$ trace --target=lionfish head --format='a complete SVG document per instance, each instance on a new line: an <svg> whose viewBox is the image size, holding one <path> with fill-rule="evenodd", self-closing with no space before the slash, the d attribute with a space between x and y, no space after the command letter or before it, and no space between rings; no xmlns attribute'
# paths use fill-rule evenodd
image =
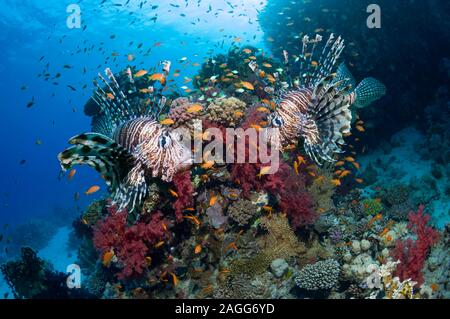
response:
<svg viewBox="0 0 450 319"><path fill-rule="evenodd" d="M269 117L268 119L272 126L276 128L278 128L284 125L284 119L283 121L282 117L275 113L272 113Z"/></svg>
<svg viewBox="0 0 450 319"><path fill-rule="evenodd" d="M166 149L169 148L172 144L172 138L169 132L168 131L164 131L159 138L159 142L158 140L159 145L162 149Z"/></svg>

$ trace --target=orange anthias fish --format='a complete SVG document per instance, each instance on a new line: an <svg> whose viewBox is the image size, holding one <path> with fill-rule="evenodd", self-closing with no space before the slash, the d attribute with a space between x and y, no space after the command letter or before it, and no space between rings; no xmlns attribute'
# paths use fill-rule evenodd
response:
<svg viewBox="0 0 450 319"><path fill-rule="evenodd" d="M294 170L297 176L299 175L299 171L298 168L299 166L297 161L294 161Z"/></svg>
<svg viewBox="0 0 450 319"><path fill-rule="evenodd" d="M371 227L373 224L375 222L381 219L382 219L382 214L378 214L375 216L368 222L367 227Z"/></svg>
<svg viewBox="0 0 450 319"><path fill-rule="evenodd" d="M269 174L267 173L269 172L271 167L269 166L264 166L266 167L262 167L260 170L259 174L256 175L259 177L261 177L263 175Z"/></svg>
<svg viewBox="0 0 450 319"><path fill-rule="evenodd" d="M195 246L194 253L197 254L201 253L202 249L202 245L200 244L199 244Z"/></svg>
<svg viewBox="0 0 450 319"><path fill-rule="evenodd" d="M201 168L205 169L209 169L214 166L215 161L214 163L214 161L210 161L203 163L201 166Z"/></svg>
<svg viewBox="0 0 450 319"><path fill-rule="evenodd" d="M241 83L242 87L243 87L249 90L254 90L254 88L253 84L249 83L251 82L242 81Z"/></svg>
<svg viewBox="0 0 450 319"><path fill-rule="evenodd" d="M238 249L235 242L231 242L225 249L225 253L229 251L231 249L236 250L234 251L238 251Z"/></svg>
<svg viewBox="0 0 450 319"><path fill-rule="evenodd" d="M340 186L341 184L340 180L338 179L333 179L332 178L331 183L336 186Z"/></svg>
<svg viewBox="0 0 450 319"><path fill-rule="evenodd" d="M141 77L147 74L148 73L147 71L142 69L143 70L140 70L133 76L137 78L140 77Z"/></svg>
<svg viewBox="0 0 450 319"><path fill-rule="evenodd" d="M217 200L217 196L212 196L214 197L211 197L209 204L209 206L214 206L214 204L215 204Z"/></svg>
<svg viewBox="0 0 450 319"><path fill-rule="evenodd" d="M178 193L173 190L169 188L168 190L171 195L175 197L178 197Z"/></svg>
<svg viewBox="0 0 450 319"><path fill-rule="evenodd" d="M195 113L199 112L203 110L203 106L199 104L195 104L191 106L186 109L186 112L191 113Z"/></svg>
<svg viewBox="0 0 450 319"><path fill-rule="evenodd" d="M75 175L76 173L76 169L73 169L69 172L68 177L69 181L71 181Z"/></svg>
<svg viewBox="0 0 450 319"><path fill-rule="evenodd" d="M149 80L152 81L159 81L161 84L165 83L165 75L160 73L156 73L154 74L150 76L149 75Z"/></svg>
<svg viewBox="0 0 450 319"><path fill-rule="evenodd" d="M190 215L186 215L182 217L188 219L189 219L193 221L195 225L199 226L201 224L199 220L194 216Z"/></svg>
<svg viewBox="0 0 450 319"><path fill-rule="evenodd" d="M84 193L87 195L93 194L100 190L100 187L95 185L93 186L92 186Z"/></svg>
<svg viewBox="0 0 450 319"><path fill-rule="evenodd" d="M169 118L168 118L166 119L165 119L161 121L160 122L161 125L171 125L175 123L175 121Z"/></svg>
<svg viewBox="0 0 450 319"><path fill-rule="evenodd" d="M102 263L103 265L108 267L109 266L111 262L113 257L114 257L114 253L111 251L104 253L103 257L102 258Z"/></svg>

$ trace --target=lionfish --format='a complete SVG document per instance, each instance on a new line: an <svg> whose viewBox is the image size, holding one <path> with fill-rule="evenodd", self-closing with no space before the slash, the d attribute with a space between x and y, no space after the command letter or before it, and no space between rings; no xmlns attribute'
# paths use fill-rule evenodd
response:
<svg viewBox="0 0 450 319"><path fill-rule="evenodd" d="M279 73L275 74L275 85L273 86L264 80L260 79L265 91L274 99L278 107L269 117L270 126L279 128L280 147L295 142L299 136L304 138L304 148L309 157L320 165L324 162L334 162L333 154L342 152L341 147L345 144L343 136L350 132L352 117L350 106L354 105L359 108L363 108L384 95L386 90L384 84L373 78L365 78L357 87L353 78L345 64L341 64L333 74L335 66L344 48L344 40L331 34L328 40L323 47L318 60L314 60L318 46L322 40L321 36L317 35L312 39L308 36L304 36L302 54L291 63L289 54L283 50L283 57L287 82L281 82ZM253 61L248 65L257 74L261 74L257 64ZM297 77L292 76L293 64L299 68Z"/></svg>
<svg viewBox="0 0 450 319"><path fill-rule="evenodd" d="M112 204L117 204L119 211L129 207L131 212L145 198L147 191L147 179L157 177L164 181L170 182L176 173L189 167L192 161L190 147L182 143L180 130L174 130L157 122L158 118L166 103L166 99L162 94L170 68L170 61L162 61L163 72L159 81L161 85L158 89L152 85L145 88L145 92L150 93L151 97L145 100L138 97L143 89L138 90L130 68L120 77L126 79L125 83L119 84L115 76L109 68L104 71L108 80L100 74L97 74L104 87L94 80L96 89L92 98L101 110L94 118L92 124L92 132L80 134L70 139L69 143L74 145L57 155L63 172L78 164L87 164L99 172L110 188L112 196Z"/></svg>

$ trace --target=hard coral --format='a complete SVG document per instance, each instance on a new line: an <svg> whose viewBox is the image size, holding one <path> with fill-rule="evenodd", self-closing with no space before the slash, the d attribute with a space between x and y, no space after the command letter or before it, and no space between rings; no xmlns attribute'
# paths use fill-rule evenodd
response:
<svg viewBox="0 0 450 319"><path fill-rule="evenodd" d="M99 222L94 228L94 235L93 242L95 247L103 254L112 251L117 258L118 265L121 269L118 275L118 279L124 279L141 274L148 265L147 257L151 252L151 247L156 243L165 237L164 224L163 215L159 212L153 213L148 222L140 222L128 228L126 220L127 212L123 212L114 214Z"/></svg>
<svg viewBox="0 0 450 319"><path fill-rule="evenodd" d="M416 213L412 212L409 213L409 220L408 229L416 235L416 241L409 238L405 240L397 240L396 245L392 253L393 258L400 261L400 263L397 267L396 274L402 280L411 279L415 281L420 285L423 283L423 275L422 270L426 259L431 247L439 240L439 233L427 224L430 218L429 214L424 214L424 206L420 205L418 210Z"/></svg>
<svg viewBox="0 0 450 319"><path fill-rule="evenodd" d="M236 98L232 97L230 98L220 98L215 100L208 106L206 115L206 119L210 121L215 122L226 125L230 127L236 126L242 119L247 108L246 103Z"/></svg>
<svg viewBox="0 0 450 319"><path fill-rule="evenodd" d="M330 289L336 286L340 273L341 269L339 264L336 260L332 259L328 259L323 261L319 261L314 264L307 265L301 270L299 274L295 279L297 286L303 289L310 290L315 290Z"/></svg>

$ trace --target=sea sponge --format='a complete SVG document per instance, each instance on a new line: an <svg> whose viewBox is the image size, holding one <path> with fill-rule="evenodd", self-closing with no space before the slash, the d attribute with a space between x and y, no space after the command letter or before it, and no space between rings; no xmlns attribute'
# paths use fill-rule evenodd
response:
<svg viewBox="0 0 450 319"><path fill-rule="evenodd" d="M231 204L228 208L228 216L236 222L240 226L246 226L252 218L256 213L258 208L254 205L252 201L248 200L242 199Z"/></svg>
<svg viewBox="0 0 450 319"><path fill-rule="evenodd" d="M330 289L336 286L340 273L341 269L339 264L336 260L332 259L328 259L323 261L319 261L313 264L306 265L299 273L299 274L295 279L296 284L300 288L308 290L315 290Z"/></svg>
<svg viewBox="0 0 450 319"><path fill-rule="evenodd" d="M229 98L219 98L214 100L207 108L205 118L210 121L226 125L230 127L234 127L238 125L243 118L247 108L246 103L236 98L233 97Z"/></svg>

